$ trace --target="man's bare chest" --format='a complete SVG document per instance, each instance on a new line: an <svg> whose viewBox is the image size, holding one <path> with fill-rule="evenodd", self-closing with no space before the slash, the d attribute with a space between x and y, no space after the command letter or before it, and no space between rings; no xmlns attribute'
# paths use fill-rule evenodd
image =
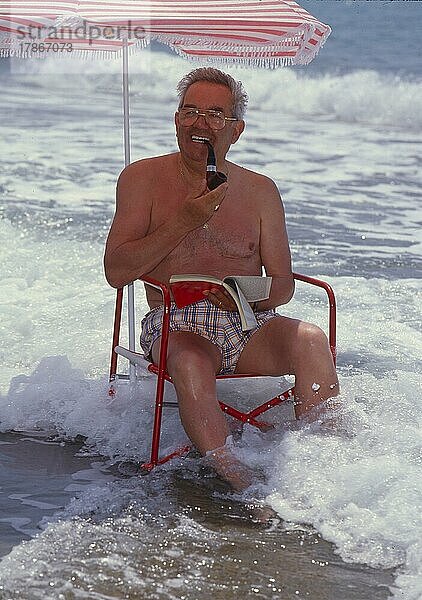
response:
<svg viewBox="0 0 422 600"><path fill-rule="evenodd" d="M259 215L253 210L230 201L230 198L226 198L220 207L204 225L191 230L185 237L171 252L168 258L174 260L180 259L187 260L196 260L201 257L208 258L212 256L216 258L247 259L259 251L259 242L260 230ZM177 210L173 207L168 207L166 211L160 207L153 212L151 222L151 230L155 230L167 220L177 219Z"/></svg>

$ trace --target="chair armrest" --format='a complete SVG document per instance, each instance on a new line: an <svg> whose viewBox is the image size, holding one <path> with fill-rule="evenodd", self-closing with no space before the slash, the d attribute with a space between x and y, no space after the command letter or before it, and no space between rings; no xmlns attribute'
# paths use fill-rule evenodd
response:
<svg viewBox="0 0 422 600"><path fill-rule="evenodd" d="M336 301L334 292L331 286L323 280L321 280L294 272L293 275L294 279L300 281L319 287L325 290L328 298L329 310L329 339L330 347L334 362L335 365L336 361Z"/></svg>
<svg viewBox="0 0 422 600"><path fill-rule="evenodd" d="M156 289L161 291L163 298L164 305L166 308L170 308L171 299L169 287L161 282L148 276L144 275L139 278L139 280L155 288Z"/></svg>

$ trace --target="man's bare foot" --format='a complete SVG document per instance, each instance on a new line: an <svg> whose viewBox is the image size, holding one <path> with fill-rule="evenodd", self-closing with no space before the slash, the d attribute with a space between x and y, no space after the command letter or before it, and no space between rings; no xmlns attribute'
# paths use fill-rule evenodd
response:
<svg viewBox="0 0 422 600"><path fill-rule="evenodd" d="M271 529L276 528L280 524L281 520L278 514L268 505L264 503L258 502L254 502L246 505L246 508L248 512L248 516L251 521L256 524L261 525Z"/></svg>
<svg viewBox="0 0 422 600"><path fill-rule="evenodd" d="M234 456L229 444L206 453L206 460L225 481L227 481L234 491L241 492L250 486L254 481L254 471L248 467Z"/></svg>

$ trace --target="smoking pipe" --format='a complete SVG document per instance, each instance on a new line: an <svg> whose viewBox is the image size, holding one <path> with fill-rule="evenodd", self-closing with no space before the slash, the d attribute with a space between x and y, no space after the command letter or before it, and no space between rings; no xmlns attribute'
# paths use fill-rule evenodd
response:
<svg viewBox="0 0 422 600"><path fill-rule="evenodd" d="M227 176L222 172L217 171L215 153L212 145L208 139L204 137L196 136L192 136L193 141L205 144L208 150L206 173L207 186L209 190L213 190L223 183L227 181Z"/></svg>
<svg viewBox="0 0 422 600"><path fill-rule="evenodd" d="M208 140L204 142L207 146L208 151L206 173L207 186L209 190L213 190L223 183L227 181L227 177L225 173L217 171L215 155L213 147Z"/></svg>

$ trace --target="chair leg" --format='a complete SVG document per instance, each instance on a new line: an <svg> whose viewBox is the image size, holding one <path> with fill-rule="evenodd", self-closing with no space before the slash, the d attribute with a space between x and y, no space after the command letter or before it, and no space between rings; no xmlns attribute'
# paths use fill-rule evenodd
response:
<svg viewBox="0 0 422 600"><path fill-rule="evenodd" d="M219 401L220 406L223 412L229 415L239 421L243 423L247 423L261 430L267 430L273 427L269 423L262 421L257 421L254 416L249 413L245 413L229 405L228 405L221 401Z"/></svg>
<svg viewBox="0 0 422 600"><path fill-rule="evenodd" d="M164 396L166 376L166 371L160 371L157 377L156 398L151 450L151 457L149 463L143 463L140 468L145 472L149 472L157 466L163 464L176 457L181 456L187 453L191 450L192 446L188 445L179 448L170 454L165 456L160 459L159 454L160 439L161 431L162 415L164 403Z"/></svg>
<svg viewBox="0 0 422 600"><path fill-rule="evenodd" d="M164 308L163 317L162 333L160 345L160 356L158 368L158 376L156 392L156 399L153 431L151 451L151 462L152 468L158 464L159 449L163 403L165 385L167 370L167 354L169 338L170 310L170 301L168 292L165 299L166 300Z"/></svg>
<svg viewBox="0 0 422 600"><path fill-rule="evenodd" d="M164 392L164 388L166 377L166 373L157 373L158 377L157 385L155 413L153 431L151 453L151 459L149 463L143 463L141 467L143 471L148 472L157 466L164 464L174 458L182 456L187 453L192 449L192 445L186 445L179 448L170 454L159 459L159 449L163 404ZM257 421L255 417L259 416L268 410L284 402L294 400L294 387L293 387L274 397L247 413L244 413L220 401L219 403L223 411L243 423L247 423L258 428L262 431L267 431L273 428L273 425L264 421Z"/></svg>
<svg viewBox="0 0 422 600"><path fill-rule="evenodd" d="M294 402L294 392L295 388L293 387L280 394L260 405L254 409L247 413L248 417L253 418L257 417L272 408L279 405L284 402Z"/></svg>
<svg viewBox="0 0 422 600"><path fill-rule="evenodd" d="M158 376L156 392L155 410L154 419L151 452L151 458L150 460L152 467L156 466L158 463L159 447L160 439L164 392L165 380L165 374L161 371Z"/></svg>

